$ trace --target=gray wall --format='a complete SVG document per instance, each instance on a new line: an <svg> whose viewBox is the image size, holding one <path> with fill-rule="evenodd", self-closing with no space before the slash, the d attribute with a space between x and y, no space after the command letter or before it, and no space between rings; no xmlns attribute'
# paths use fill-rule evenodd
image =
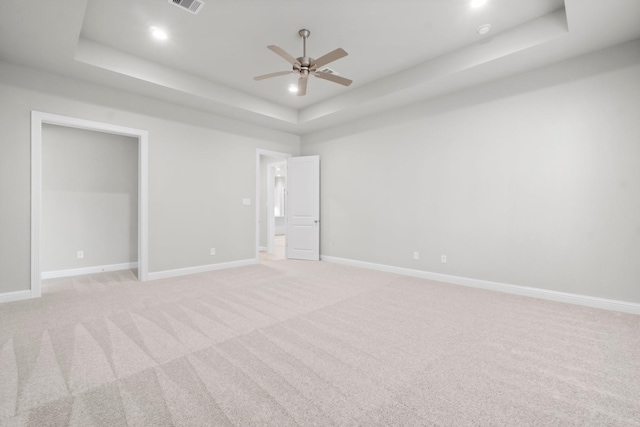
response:
<svg viewBox="0 0 640 427"><path fill-rule="evenodd" d="M640 41L628 44L375 117L304 137L304 154L322 156L322 254L427 271L629 301L640 302L640 123ZM30 231L30 113L31 109L150 130L150 272L251 258L255 250L255 208L242 206L241 198L255 199L255 149L260 148L299 154L299 137L136 96L0 63L0 293L29 289ZM439 262L441 253L450 257L447 265ZM411 260L413 250L421 252L419 261ZM217 247L218 256L209 256L211 246Z"/></svg>
<svg viewBox="0 0 640 427"><path fill-rule="evenodd" d="M298 155L300 137L138 96L133 95L0 62L0 204L0 293L30 289L30 112L34 110L142 129L149 130L149 208L150 226L149 271L154 272L255 258L255 237L256 149L260 148ZM252 199L252 206L243 206L242 198ZM209 254L210 247L216 247L217 253L214 257Z"/></svg>
<svg viewBox="0 0 640 427"><path fill-rule="evenodd" d="M302 155L321 155L322 255L338 257L451 275L640 303L640 41L631 43L372 118L302 138ZM420 260L412 260L413 251L420 251ZM439 262L442 254L449 258L446 264Z"/></svg>
<svg viewBox="0 0 640 427"><path fill-rule="evenodd" d="M129 137L45 124L42 129L42 197L41 266L42 272L136 262L138 255L138 139ZM78 250L84 251L84 258L77 259Z"/></svg>

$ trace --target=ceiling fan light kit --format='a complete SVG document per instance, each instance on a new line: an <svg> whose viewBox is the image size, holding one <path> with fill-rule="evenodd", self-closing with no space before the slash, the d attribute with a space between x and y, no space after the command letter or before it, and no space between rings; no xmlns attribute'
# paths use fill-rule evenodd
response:
<svg viewBox="0 0 640 427"><path fill-rule="evenodd" d="M334 50L316 59L307 56L306 51L306 43L307 39L310 35L310 31L306 29L300 29L299 34L303 41L303 56L296 58L276 45L270 45L266 47L280 56L292 65L292 71L283 71L266 74L254 77L257 81L282 75L295 74L299 74L297 96L303 96L306 94L308 77L310 75L343 85L348 87L353 81L333 74L325 73L318 69L329 63L348 55L344 49L340 48Z"/></svg>

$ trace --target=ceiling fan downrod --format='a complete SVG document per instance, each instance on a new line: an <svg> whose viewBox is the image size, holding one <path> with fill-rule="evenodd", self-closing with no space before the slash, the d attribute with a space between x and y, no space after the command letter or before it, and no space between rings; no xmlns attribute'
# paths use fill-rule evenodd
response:
<svg viewBox="0 0 640 427"><path fill-rule="evenodd" d="M306 43L307 39L310 35L310 31L306 29L299 30L299 34L303 39L303 57L297 58L301 65L299 69L301 76L308 77L310 69L309 68L314 59L307 57L306 50Z"/></svg>
<svg viewBox="0 0 640 427"><path fill-rule="evenodd" d="M303 57L306 57L306 41L307 39L310 35L310 31L306 29L301 29L300 31L299 29L299 34L303 39Z"/></svg>

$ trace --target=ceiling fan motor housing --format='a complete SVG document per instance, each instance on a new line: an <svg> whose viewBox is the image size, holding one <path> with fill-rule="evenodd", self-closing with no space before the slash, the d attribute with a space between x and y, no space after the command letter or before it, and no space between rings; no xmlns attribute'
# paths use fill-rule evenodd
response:
<svg viewBox="0 0 640 427"><path fill-rule="evenodd" d="M293 67L294 71L298 72L302 75L306 75L305 76L309 74L311 65L314 63L314 59L309 57L299 57L297 59L300 64L301 65L295 64Z"/></svg>

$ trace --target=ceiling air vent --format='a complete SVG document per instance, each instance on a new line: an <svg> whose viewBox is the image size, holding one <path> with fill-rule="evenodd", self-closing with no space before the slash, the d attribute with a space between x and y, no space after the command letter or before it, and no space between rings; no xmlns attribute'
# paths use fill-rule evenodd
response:
<svg viewBox="0 0 640 427"><path fill-rule="evenodd" d="M327 74L335 75L339 75L339 73L332 69L328 67L324 67L324 68L317 70L317 72L321 72Z"/></svg>
<svg viewBox="0 0 640 427"><path fill-rule="evenodd" d="M193 14L198 14L200 10L201 10L205 3L200 0L167 0L172 4L188 11Z"/></svg>

